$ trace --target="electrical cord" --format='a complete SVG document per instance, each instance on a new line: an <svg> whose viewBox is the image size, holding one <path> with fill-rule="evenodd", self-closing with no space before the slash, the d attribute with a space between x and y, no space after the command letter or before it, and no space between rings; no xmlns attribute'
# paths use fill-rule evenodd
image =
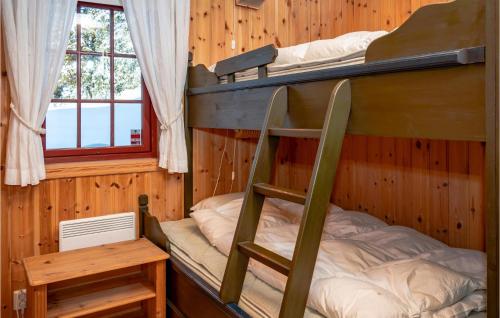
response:
<svg viewBox="0 0 500 318"><path fill-rule="evenodd" d="M234 139L233 149L232 166L231 181L229 193L232 193L233 186L235 178L235 168L234 170L235 165L236 157L237 139L235 137Z"/></svg>
<svg viewBox="0 0 500 318"><path fill-rule="evenodd" d="M220 180L222 172L222 167L223 161L227 146L227 139L229 132L229 128L226 132L226 135L224 139L224 145L219 165L218 174L215 186L213 192L212 197L215 196Z"/></svg>

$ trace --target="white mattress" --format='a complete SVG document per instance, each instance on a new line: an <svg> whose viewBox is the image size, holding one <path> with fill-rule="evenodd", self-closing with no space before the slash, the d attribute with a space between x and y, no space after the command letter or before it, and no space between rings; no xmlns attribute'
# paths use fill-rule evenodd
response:
<svg viewBox="0 0 500 318"><path fill-rule="evenodd" d="M166 222L161 224L163 230L169 238L171 245L171 254L178 259L200 277L215 289L219 291L227 259L227 258L208 242L203 235L198 229L194 221L191 218L178 221ZM249 272L248 271L245 281L243 293L239 305L241 308L252 317L277 317L279 313L280 305L283 294L278 290L272 287ZM324 317L315 311L308 308L304 317L311 318ZM469 317L480 318L486 318L485 313L475 313Z"/></svg>
<svg viewBox="0 0 500 318"><path fill-rule="evenodd" d="M227 258L215 248L211 246L201 233L192 219L188 218L182 220L162 223L161 226L163 230L169 238L171 246L171 255L178 259L191 270L211 286L219 291L224 272ZM252 317L263 317L267 318L278 317L281 301L283 294L270 286L250 273L247 273L244 285L244 289L239 303L239 307ZM323 316L307 309L304 317L309 318L319 318Z"/></svg>
<svg viewBox="0 0 500 318"><path fill-rule="evenodd" d="M345 60L333 59L320 60L281 65L271 65L267 67L268 71L268 77L273 77L315 71L335 68L352 65L361 64L365 62L364 54L360 56L354 56ZM256 68L241 72L235 74L236 82L252 80L258 79L258 72ZM227 83L226 77L221 77L220 84ZM209 69L213 70L214 66Z"/></svg>

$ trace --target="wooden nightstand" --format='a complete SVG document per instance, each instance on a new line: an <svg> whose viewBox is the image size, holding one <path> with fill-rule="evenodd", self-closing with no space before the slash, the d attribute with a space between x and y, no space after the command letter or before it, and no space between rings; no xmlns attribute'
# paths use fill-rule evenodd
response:
<svg viewBox="0 0 500 318"><path fill-rule="evenodd" d="M52 317L104 317L108 316L117 317L166 317L166 295L165 260L170 256L145 238L134 241L129 241L70 251L37 256L24 259L24 264L29 282L28 295L27 317L39 318Z"/></svg>

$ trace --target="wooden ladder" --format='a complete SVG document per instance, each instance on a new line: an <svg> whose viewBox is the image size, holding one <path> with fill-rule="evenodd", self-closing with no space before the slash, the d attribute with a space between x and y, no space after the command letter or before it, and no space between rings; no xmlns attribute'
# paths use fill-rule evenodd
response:
<svg viewBox="0 0 500 318"><path fill-rule="evenodd" d="M328 207L351 107L351 93L349 80L343 80L336 85L332 92L322 130L318 129L293 129L283 128L288 106L287 97L287 86L280 87L274 92L267 111L252 167L244 199L221 288L220 297L224 303L238 303L250 257L272 268L288 277L280 312L280 318L303 317ZM305 205L292 260L290 260L254 243L263 204L265 197L275 197ZM307 194L271 185L272 168L280 137L321 138Z"/></svg>

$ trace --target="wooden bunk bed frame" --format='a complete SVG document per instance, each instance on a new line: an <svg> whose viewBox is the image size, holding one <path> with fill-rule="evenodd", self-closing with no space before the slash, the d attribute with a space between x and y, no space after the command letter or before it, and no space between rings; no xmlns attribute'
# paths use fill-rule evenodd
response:
<svg viewBox="0 0 500 318"><path fill-rule="evenodd" d="M347 129L349 134L410 138L477 141L486 142L485 191L488 292L488 317L499 317L499 288L498 265L499 250L498 233L499 206L498 85L498 9L496 1L482 0L458 0L449 3L432 5L419 9L398 29L372 43L366 52L366 63L362 64L267 78L266 65L273 62L276 57L276 49L271 45L219 62L214 73L202 65L189 66L185 113L189 164L192 168L192 128L246 129L261 130L270 98L278 87L286 85L288 92L288 113L284 126L292 128L321 129L331 91L340 80L349 79L351 84L351 113ZM236 304L225 305L220 299L218 292L172 256L167 267L167 308L172 317L248 317ZM141 220L139 232L169 252L169 242L157 219L148 212L148 197L143 195L139 199ZM193 173L191 168L185 179L184 204L186 218L193 203ZM258 80L235 82L235 73L254 67L258 68ZM226 76L228 84L220 84L221 76Z"/></svg>

